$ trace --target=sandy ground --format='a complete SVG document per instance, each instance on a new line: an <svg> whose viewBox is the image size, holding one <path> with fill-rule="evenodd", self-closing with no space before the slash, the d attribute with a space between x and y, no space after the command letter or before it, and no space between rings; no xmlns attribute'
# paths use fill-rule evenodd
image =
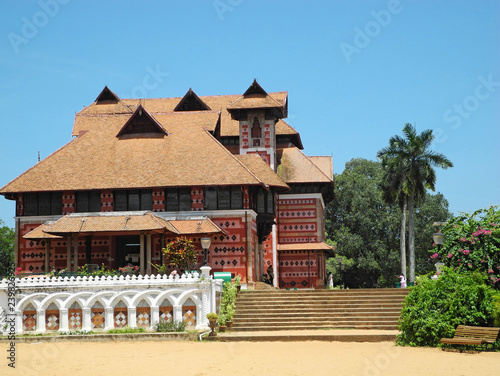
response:
<svg viewBox="0 0 500 376"><path fill-rule="evenodd" d="M184 376L205 375L312 375L317 376L348 375L425 376L470 375L500 375L500 353L485 352L461 353L428 348L412 348L396 347L392 342L370 343L330 342L308 341L302 342L148 342L85 342L16 344L16 369L8 368L5 355L1 355L0 375L106 375L135 376L176 374ZM0 343L1 353L6 354L7 343Z"/></svg>

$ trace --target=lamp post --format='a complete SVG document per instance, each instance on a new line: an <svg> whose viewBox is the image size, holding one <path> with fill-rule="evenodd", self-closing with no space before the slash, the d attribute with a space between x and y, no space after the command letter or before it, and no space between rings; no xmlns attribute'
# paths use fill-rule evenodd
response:
<svg viewBox="0 0 500 376"><path fill-rule="evenodd" d="M439 251L444 242L444 236L443 234L439 232L439 228L436 233L433 234L433 240L435 245L437 245ZM437 276L440 272L441 268L445 265L441 262L438 262L434 264L434 265L436 269L436 273L435 277L437 278ZM445 222L435 222L434 221L433 226L440 227L438 226L442 226L447 223Z"/></svg>
<svg viewBox="0 0 500 376"><path fill-rule="evenodd" d="M208 251L210 247L211 243L211 239L207 237L204 237L200 239L201 245L203 249L203 253L204 257L203 262L203 266L207 265L208 261Z"/></svg>

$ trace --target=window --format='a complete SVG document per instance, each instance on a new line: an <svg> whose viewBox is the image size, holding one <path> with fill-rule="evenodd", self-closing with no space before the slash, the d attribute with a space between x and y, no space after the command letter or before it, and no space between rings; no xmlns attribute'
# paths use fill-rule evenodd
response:
<svg viewBox="0 0 500 376"><path fill-rule="evenodd" d="M101 212L101 204L100 191L77 191L76 194L76 212L82 213L91 212Z"/></svg>
<svg viewBox="0 0 500 376"><path fill-rule="evenodd" d="M24 215L27 216L50 215L62 215L62 194L59 192L41 192L39 193L25 193L23 197Z"/></svg>
<svg viewBox="0 0 500 376"><path fill-rule="evenodd" d="M152 210L152 190L123 190L119 191L115 191L113 195L114 199L114 211L131 211L148 210Z"/></svg>
<svg viewBox="0 0 500 376"><path fill-rule="evenodd" d="M243 195L240 186L228 186L226 187L206 187L204 190L204 201L206 210L218 210L243 209Z"/></svg>
<svg viewBox="0 0 500 376"><path fill-rule="evenodd" d="M265 214L263 213L274 214L275 212L275 206L274 193L272 189L268 192L261 188L258 188L254 193L253 197L254 201L253 207L255 211L259 214Z"/></svg>
<svg viewBox="0 0 500 376"><path fill-rule="evenodd" d="M166 211L191 211L191 188L169 188L165 190L166 206Z"/></svg>

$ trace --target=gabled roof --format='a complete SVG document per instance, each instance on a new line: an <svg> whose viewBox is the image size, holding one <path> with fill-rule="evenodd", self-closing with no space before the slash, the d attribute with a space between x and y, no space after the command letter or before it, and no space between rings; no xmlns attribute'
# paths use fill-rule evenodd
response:
<svg viewBox="0 0 500 376"><path fill-rule="evenodd" d="M245 97L252 95L260 95L267 96L267 92L259 85L256 79L255 78L253 82L250 86L245 92L243 95Z"/></svg>
<svg viewBox="0 0 500 376"><path fill-rule="evenodd" d="M333 179L332 173L326 173L309 157L308 157L297 148L295 146L290 148L285 148L282 152L281 163L278 168L278 174L287 184L294 183L332 183ZM321 164L324 169L326 164L323 160L332 157L321 157Z"/></svg>
<svg viewBox="0 0 500 376"><path fill-rule="evenodd" d="M132 136L150 136L154 134L163 136L167 135L167 133L160 123L143 108L141 104L133 114L127 121L115 137Z"/></svg>
<svg viewBox="0 0 500 376"><path fill-rule="evenodd" d="M211 110L194 92L191 88L188 91L178 104L174 109L173 112L180 111L196 111Z"/></svg>
<svg viewBox="0 0 500 376"><path fill-rule="evenodd" d="M119 101L119 97L106 86L104 88L98 96L95 101L96 104L101 104L107 102L117 102Z"/></svg>
<svg viewBox="0 0 500 376"><path fill-rule="evenodd" d="M220 113L213 111L176 112L160 115L155 115L155 119L169 135L162 138L117 138L116 136L130 117L122 115L98 116L85 116L85 126L88 130L43 160L2 188L1 193L49 191L116 189L166 187L236 185L264 185L275 186L287 189L287 185L267 166L269 174L256 175L249 167L242 163L212 136L209 132L219 120Z"/></svg>

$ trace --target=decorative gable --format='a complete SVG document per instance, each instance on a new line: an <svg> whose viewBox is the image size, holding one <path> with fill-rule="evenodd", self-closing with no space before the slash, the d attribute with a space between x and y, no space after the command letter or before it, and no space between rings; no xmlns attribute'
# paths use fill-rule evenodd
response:
<svg viewBox="0 0 500 376"><path fill-rule="evenodd" d="M255 78L253 82L243 95L245 97L252 95L260 95L267 96L267 92L259 85L256 79Z"/></svg>
<svg viewBox="0 0 500 376"><path fill-rule="evenodd" d="M191 88L188 91L178 104L174 109L174 112L187 111L200 111L211 110L194 92Z"/></svg>
<svg viewBox="0 0 500 376"><path fill-rule="evenodd" d="M121 138L136 138L161 137L168 135L167 131L163 128L161 124L157 121L140 105L121 129L116 137Z"/></svg>
<svg viewBox="0 0 500 376"><path fill-rule="evenodd" d="M95 101L96 104L102 104L117 103L119 100L118 96L114 93L106 86L105 87L98 96Z"/></svg>

